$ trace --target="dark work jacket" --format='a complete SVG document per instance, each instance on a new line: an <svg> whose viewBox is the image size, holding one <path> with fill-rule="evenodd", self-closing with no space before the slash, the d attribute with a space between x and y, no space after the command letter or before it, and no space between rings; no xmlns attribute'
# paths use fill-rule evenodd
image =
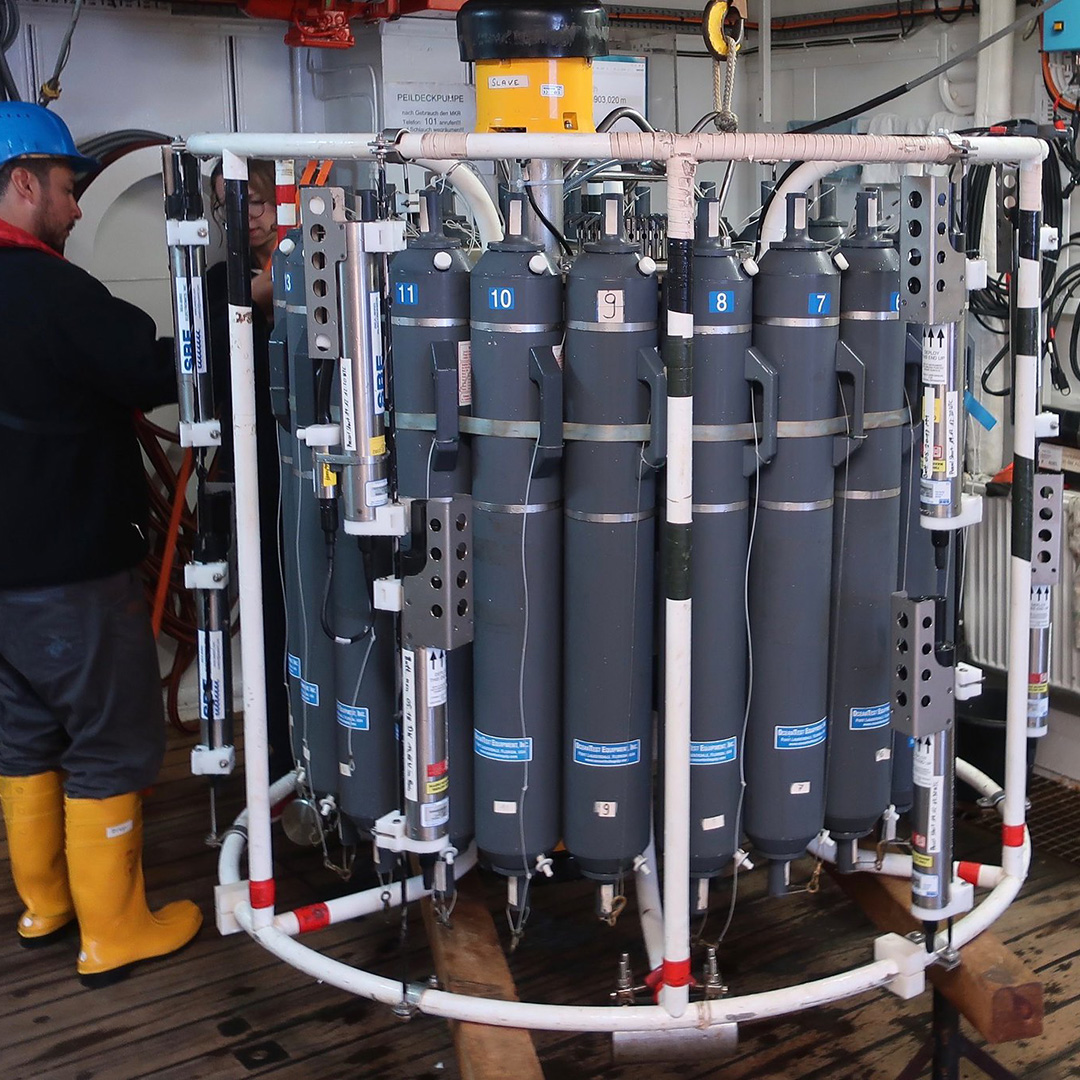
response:
<svg viewBox="0 0 1080 1080"><path fill-rule="evenodd" d="M115 297L87 272L53 255L23 248L2 248L0 256L0 588L47 586L96 579L136 566L147 553L148 503L144 467L134 431L133 411L176 401L177 391L171 339L156 340L154 321L145 312Z"/></svg>

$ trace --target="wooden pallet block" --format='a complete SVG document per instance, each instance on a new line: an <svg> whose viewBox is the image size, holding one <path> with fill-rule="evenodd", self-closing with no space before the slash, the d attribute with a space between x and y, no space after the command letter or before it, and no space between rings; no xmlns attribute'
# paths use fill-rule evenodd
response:
<svg viewBox="0 0 1080 1080"><path fill-rule="evenodd" d="M960 966L950 972L936 965L927 969L927 977L989 1043L1010 1042L1034 1037L1042 1034L1044 1010L1042 983L1031 969L995 935L986 931L962 949ZM903 880L865 873L841 874L830 868L831 877L881 930L902 934L922 929L922 924L910 912L910 885Z"/></svg>
<svg viewBox="0 0 1080 1080"><path fill-rule="evenodd" d="M458 895L449 928L436 918L430 899L423 901L424 918L437 975L443 988L451 992L492 999L518 1000L517 990L482 890L477 883L467 879L458 883ZM457 1052L462 1080L505 1080L510 1067L515 1080L543 1080L543 1073L530 1032L526 1030L452 1021L451 1026Z"/></svg>

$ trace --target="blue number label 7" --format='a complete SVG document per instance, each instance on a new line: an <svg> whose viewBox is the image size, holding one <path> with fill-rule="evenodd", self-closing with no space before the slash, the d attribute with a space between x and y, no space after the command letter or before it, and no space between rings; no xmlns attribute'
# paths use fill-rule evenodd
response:
<svg viewBox="0 0 1080 1080"><path fill-rule="evenodd" d="M808 313L811 315L827 315L831 314L832 294L828 292L823 293L810 293L808 303Z"/></svg>

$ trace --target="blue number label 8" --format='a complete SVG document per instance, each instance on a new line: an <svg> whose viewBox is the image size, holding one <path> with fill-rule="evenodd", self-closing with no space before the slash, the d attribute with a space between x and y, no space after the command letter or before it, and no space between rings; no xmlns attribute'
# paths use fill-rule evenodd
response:
<svg viewBox="0 0 1080 1080"><path fill-rule="evenodd" d="M709 312L715 314L725 314L730 313L734 310L735 302L735 298L734 291L715 291L709 293Z"/></svg>

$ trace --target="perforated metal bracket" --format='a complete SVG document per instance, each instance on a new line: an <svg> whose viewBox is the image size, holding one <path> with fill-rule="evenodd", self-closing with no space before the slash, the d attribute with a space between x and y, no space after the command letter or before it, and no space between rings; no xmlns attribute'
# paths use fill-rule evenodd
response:
<svg viewBox="0 0 1080 1080"><path fill-rule="evenodd" d="M300 194L301 227L304 240L304 265L305 297L308 314L308 348L312 359L333 359L341 356L340 308L337 266L348 257L345 232L346 210L344 191L340 188L302 188Z"/></svg>
<svg viewBox="0 0 1080 1080"><path fill-rule="evenodd" d="M935 651L936 602L934 598L913 599L902 593L893 593L892 600L893 659L894 663L892 685L893 693L892 726L909 737L924 738L947 729L953 721L955 693L955 674L952 666L940 663Z"/></svg>
<svg viewBox="0 0 1080 1080"><path fill-rule="evenodd" d="M413 546L423 545L423 563L417 558L418 571L404 578L404 608L402 622L402 634L406 648L429 647L450 650L473 641L473 604L472 499L456 497L449 499L433 499L425 501L426 514L422 523L423 535L414 526Z"/></svg>
<svg viewBox="0 0 1080 1080"><path fill-rule="evenodd" d="M1063 503L1064 475L1060 473L1052 474L1039 473L1035 476L1033 510L1032 560L1032 584L1038 586L1053 586L1059 583L1064 530Z"/></svg>
<svg viewBox="0 0 1080 1080"><path fill-rule="evenodd" d="M947 176L926 175L901 177L901 224L900 231L901 277L901 317L910 322L937 324L959 321L966 303L966 254L953 249L951 239L952 213L950 184Z"/></svg>

